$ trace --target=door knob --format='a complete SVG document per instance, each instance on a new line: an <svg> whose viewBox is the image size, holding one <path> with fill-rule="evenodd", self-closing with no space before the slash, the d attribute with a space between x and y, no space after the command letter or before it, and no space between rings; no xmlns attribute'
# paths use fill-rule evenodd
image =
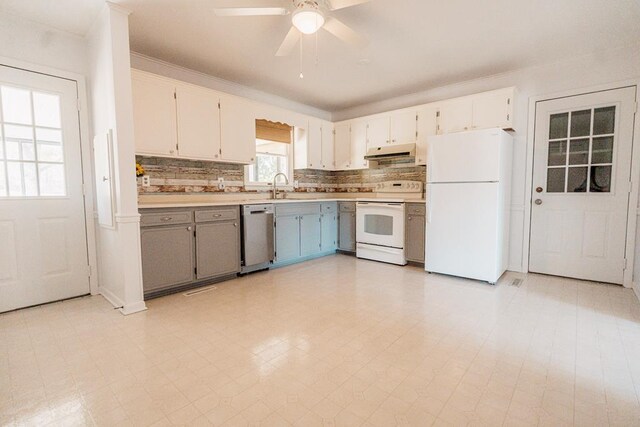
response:
<svg viewBox="0 0 640 427"><path fill-rule="evenodd" d="M535 191L538 193L541 193L543 190L543 188L541 187L537 187Z"/></svg>
<svg viewBox="0 0 640 427"><path fill-rule="evenodd" d="M536 199L534 203L537 205L541 205L542 204L542 200L540 199Z"/></svg>

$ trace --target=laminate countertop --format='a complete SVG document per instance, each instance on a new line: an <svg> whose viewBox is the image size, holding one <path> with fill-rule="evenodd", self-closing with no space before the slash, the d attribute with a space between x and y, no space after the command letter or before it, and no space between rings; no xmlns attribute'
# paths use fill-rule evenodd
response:
<svg viewBox="0 0 640 427"><path fill-rule="evenodd" d="M140 203L137 207L141 209L192 208L222 206L266 204L310 203L329 202L357 202L400 203L425 203L425 200L420 198L405 198L383 197L359 197L357 198L311 198L297 199L293 198L285 199L252 199L248 200L244 199L204 202L156 202Z"/></svg>

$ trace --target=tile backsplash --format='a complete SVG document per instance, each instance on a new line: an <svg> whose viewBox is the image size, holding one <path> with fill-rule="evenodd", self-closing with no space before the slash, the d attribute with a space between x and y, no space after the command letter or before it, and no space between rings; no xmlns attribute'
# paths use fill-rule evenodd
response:
<svg viewBox="0 0 640 427"><path fill-rule="evenodd" d="M207 193L254 192L244 189L244 166L236 164L142 156L136 156L136 161L142 165L152 184L148 187L142 187L140 179L138 183L138 194L145 194ZM426 177L424 165L399 168L387 168L345 171L327 171L304 169L294 171L294 180L298 180L299 186L295 191L300 192L372 192L375 184L380 182L392 180L408 180L424 182ZM218 189L218 177L224 178L225 190Z"/></svg>

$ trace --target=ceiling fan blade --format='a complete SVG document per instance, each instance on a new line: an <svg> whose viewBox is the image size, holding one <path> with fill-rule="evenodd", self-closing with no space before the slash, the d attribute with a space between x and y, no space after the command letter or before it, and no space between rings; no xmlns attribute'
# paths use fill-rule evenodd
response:
<svg viewBox="0 0 640 427"><path fill-rule="evenodd" d="M323 27L325 30L332 34L339 39L345 42L360 48L365 46L368 44L368 40L337 19L332 17L327 19L327 20Z"/></svg>
<svg viewBox="0 0 640 427"><path fill-rule="evenodd" d="M281 7L247 7L245 8L218 8L214 9L214 13L218 16L267 16L271 15L275 16L282 15L286 15L290 12L286 9Z"/></svg>
<svg viewBox="0 0 640 427"><path fill-rule="evenodd" d="M363 4L372 1L370 0L330 0L330 9L332 10L336 10L354 6L361 4Z"/></svg>
<svg viewBox="0 0 640 427"><path fill-rule="evenodd" d="M275 56L288 56L296 46L300 38L300 33L295 27L291 27L291 28L278 50Z"/></svg>

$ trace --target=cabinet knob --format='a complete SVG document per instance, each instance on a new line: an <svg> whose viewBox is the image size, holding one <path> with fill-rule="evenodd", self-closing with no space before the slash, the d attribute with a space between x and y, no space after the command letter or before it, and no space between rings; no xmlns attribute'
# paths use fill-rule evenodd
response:
<svg viewBox="0 0 640 427"><path fill-rule="evenodd" d="M214 157L217 158L220 156L217 154L216 153Z"/></svg>
<svg viewBox="0 0 640 427"><path fill-rule="evenodd" d="M392 142L395 143L396 141L397 140L393 139Z"/></svg>
<svg viewBox="0 0 640 427"><path fill-rule="evenodd" d="M160 220L163 221L168 221L172 220L172 217L164 217Z"/></svg>
<svg viewBox="0 0 640 427"><path fill-rule="evenodd" d="M238 224L236 223L232 224L235 226L233 227L238 227Z"/></svg>
<svg viewBox="0 0 640 427"><path fill-rule="evenodd" d="M412 217L409 216L408 219L410 222L412 219Z"/></svg>
<svg viewBox="0 0 640 427"><path fill-rule="evenodd" d="M187 228L188 231L192 231L192 227L190 226L188 227Z"/></svg>

